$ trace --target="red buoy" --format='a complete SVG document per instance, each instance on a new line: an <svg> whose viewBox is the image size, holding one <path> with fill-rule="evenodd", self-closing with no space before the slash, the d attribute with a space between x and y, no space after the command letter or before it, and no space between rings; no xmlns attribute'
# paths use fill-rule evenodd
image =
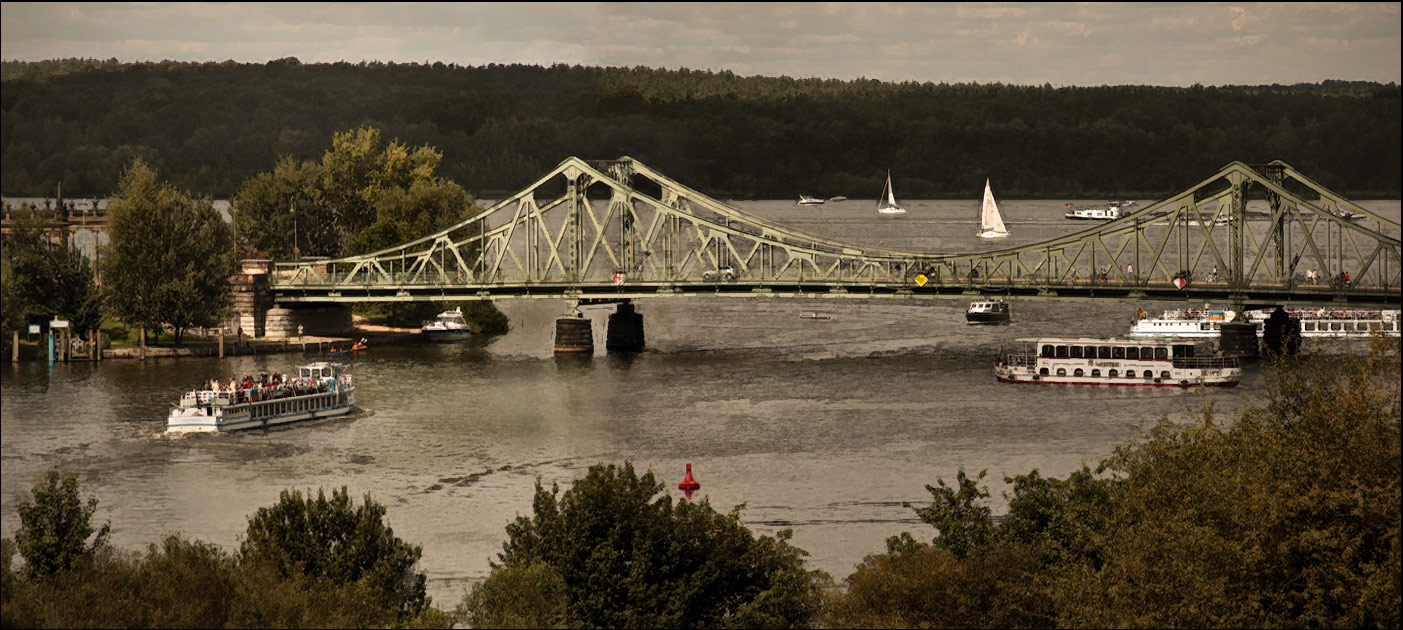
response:
<svg viewBox="0 0 1403 630"><path fill-rule="evenodd" d="M691 470L691 463L686 464L686 473L684 479L678 484L678 488L683 491L686 498L690 499L693 493L700 488L700 484L693 478Z"/></svg>

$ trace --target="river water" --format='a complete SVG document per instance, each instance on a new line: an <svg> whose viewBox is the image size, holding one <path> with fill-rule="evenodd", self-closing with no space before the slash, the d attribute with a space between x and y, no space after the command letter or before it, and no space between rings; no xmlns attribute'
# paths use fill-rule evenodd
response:
<svg viewBox="0 0 1403 630"><path fill-rule="evenodd" d="M0 366L3 428L3 536L14 537L18 499L51 466L79 476L83 492L99 497L98 519L112 522L114 543L135 551L173 531L235 549L252 513L277 501L280 490L348 487L354 498L367 494L385 506L395 534L424 548L421 564L436 604L451 609L469 585L487 574L513 517L529 514L535 481L567 487L592 464L628 461L657 474L673 495L688 462L712 506L724 511L743 504L742 521L759 534L792 528L811 565L842 579L868 554L882 551L885 538L907 530L922 538L933 534L901 502L926 503L925 484L987 469L995 514L1004 509L1002 477L1037 470L1056 477L1100 460L1162 415L1183 422L1206 404L1226 418L1262 392L1262 375L1251 367L1237 389L1202 391L1032 387L997 383L991 361L1001 344L1019 337L1050 335L1113 336L1125 333L1137 308L1163 309L1163 303L1014 302L1011 326L969 327L963 321L964 302L655 299L636 303L645 320L648 351L627 358L603 353L607 308L589 309L599 354L582 362L552 357L553 325L564 304L548 299L499 302L512 321L509 334L458 345L379 347L349 361L358 384L359 409L352 417L267 432L169 437L163 434L166 407L195 384L265 370L289 373L301 355L172 359L60 365L33 363ZM1062 201L1012 201L1002 203L1012 237L993 245L974 238L976 201L909 201L907 217L878 217L869 201L798 207L791 202L741 202L736 205L802 230L863 244L928 251L968 251L1035 242L1088 227L1061 219ZM1399 201L1365 203L1397 220ZM814 311L831 319L801 318Z"/></svg>

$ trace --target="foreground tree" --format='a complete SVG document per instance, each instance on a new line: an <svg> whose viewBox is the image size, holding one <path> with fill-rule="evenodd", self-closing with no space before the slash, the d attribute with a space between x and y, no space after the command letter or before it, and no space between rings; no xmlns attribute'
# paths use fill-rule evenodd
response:
<svg viewBox="0 0 1403 630"><path fill-rule="evenodd" d="M284 491L276 505L260 509L250 520L240 551L241 561L247 565L263 564L274 568L284 580L300 575L315 583L356 584L377 608L396 612L404 620L425 612L431 604L426 591L424 574L415 571L422 549L399 539L384 520L386 509L367 495L359 507L351 501L344 486L328 497L320 489L315 499L298 491Z"/></svg>
<svg viewBox="0 0 1403 630"><path fill-rule="evenodd" d="M521 624L560 627L793 627L810 625L826 575L803 568L803 551L789 544L788 529L774 538L753 536L739 521L738 512L719 514L706 501L673 503L651 472L639 477L629 462L622 465L595 465L562 496L554 485L549 493L537 483L533 517L519 517L507 527L508 539L487 580L473 588L458 610L461 619L473 627L509 627Z"/></svg>
<svg viewBox="0 0 1403 630"><path fill-rule="evenodd" d="M158 180L155 172L139 159L122 175L117 196L108 202L110 245L102 250L103 277L109 308L117 318L152 329L169 323L175 330L178 345L185 330L193 326L214 326L233 303L228 280L237 268L231 231L208 198L196 201Z"/></svg>
<svg viewBox="0 0 1403 630"><path fill-rule="evenodd" d="M96 531L92 526L92 517L99 503L95 497L90 497L85 504L80 495L76 476L64 476L56 469L52 469L32 488L30 497L22 497L17 508L21 523L15 538L18 549L26 561L26 571L30 577L42 577L73 569L93 557L94 553L105 544L110 531L110 524L105 524Z"/></svg>
<svg viewBox="0 0 1403 630"><path fill-rule="evenodd" d="M57 317L68 319L75 334L83 335L101 324L101 296L96 287L90 262L85 255L62 242L54 243L50 234L46 232L44 218L24 210L15 212L13 231L6 238L3 251L5 286L5 331L14 330L25 321L47 320Z"/></svg>

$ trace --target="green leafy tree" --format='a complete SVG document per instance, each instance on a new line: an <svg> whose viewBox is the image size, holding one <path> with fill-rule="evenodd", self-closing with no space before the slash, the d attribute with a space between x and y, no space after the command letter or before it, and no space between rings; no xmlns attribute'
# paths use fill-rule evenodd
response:
<svg viewBox="0 0 1403 630"><path fill-rule="evenodd" d="M108 306L119 319L158 330L164 323L174 327L178 345L186 329L195 326L214 326L233 303L228 280L237 268L231 230L207 198L197 201L166 184L158 183L156 173L143 162L137 159L122 177L117 196L108 202L110 245L102 252L103 274Z"/></svg>
<svg viewBox="0 0 1403 630"><path fill-rule="evenodd" d="M789 627L809 625L818 606L820 589L826 575L803 568L803 551L789 544L788 529L775 538L754 536L740 523L738 512L719 514L706 501L673 503L650 472L638 477L630 462L623 465L595 465L562 496L555 485L549 493L537 483L533 517L519 517L507 527L508 539L489 578L470 593L458 610L469 621L506 626L521 621L568 627ZM492 595L512 591L509 600Z"/></svg>
<svg viewBox="0 0 1403 630"><path fill-rule="evenodd" d="M276 505L259 509L250 519L245 538L240 547L241 561L246 564L268 563L283 577L302 575L314 581L341 585L357 583L378 608L393 611L405 618L416 616L428 609L430 601L426 593L425 576L415 571L422 549L399 539L385 521L386 509L367 495L358 507L349 498L346 488L342 487L328 496L319 489L316 499L295 490L282 492Z"/></svg>
<svg viewBox="0 0 1403 630"><path fill-rule="evenodd" d="M97 499L91 496L85 504L81 498L76 476L64 476L56 469L52 469L33 487L30 497L22 497L17 507L21 523L15 538L16 545L26 562L27 573L33 577L44 577L71 569L92 558L96 550L104 545L110 533L110 524L105 524L96 531L92 526L92 517L98 505Z"/></svg>
<svg viewBox="0 0 1403 630"><path fill-rule="evenodd" d="M53 243L42 217L27 211L18 211L15 215L13 232L6 238L4 253L6 284L6 330L13 330L25 321L47 320L57 317L68 319L75 334L84 335L101 324L101 296L95 285L91 264L85 255L60 243Z"/></svg>
<svg viewBox="0 0 1403 630"><path fill-rule="evenodd" d="M344 236L329 205L325 202L322 187L322 170L319 164L308 161L297 161L288 155L280 159L272 172L264 172L244 181L231 203L238 241L278 259L292 259L298 256L339 256L343 248Z"/></svg>

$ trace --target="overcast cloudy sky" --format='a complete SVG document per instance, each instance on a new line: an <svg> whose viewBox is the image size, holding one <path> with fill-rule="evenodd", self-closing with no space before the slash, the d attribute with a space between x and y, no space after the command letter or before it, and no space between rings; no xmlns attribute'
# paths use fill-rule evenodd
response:
<svg viewBox="0 0 1403 630"><path fill-rule="evenodd" d="M305 63L344 61L565 64L729 70L740 75L1023 84L1084 85L1142 84L1175 86L1315 82L1330 79L1400 82L1400 3L733 3L477 3L455 4L361 3L4 3L0 24L0 56L9 61L83 57L129 61L164 60L261 62L292 55Z"/></svg>

